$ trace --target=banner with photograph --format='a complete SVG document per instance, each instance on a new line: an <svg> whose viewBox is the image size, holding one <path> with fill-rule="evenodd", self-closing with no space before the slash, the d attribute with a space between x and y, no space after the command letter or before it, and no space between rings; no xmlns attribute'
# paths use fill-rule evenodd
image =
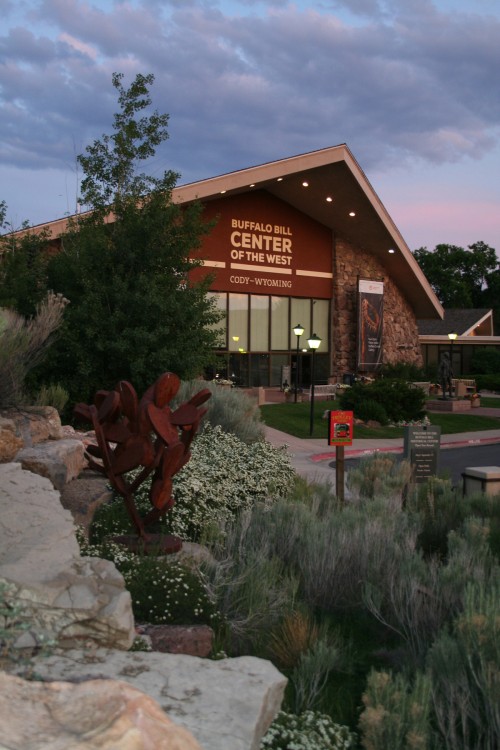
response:
<svg viewBox="0 0 500 750"><path fill-rule="evenodd" d="M358 283L358 330L357 353L357 370L363 372L372 372L378 370L382 363L383 308L383 299L384 289L383 282L360 279Z"/></svg>

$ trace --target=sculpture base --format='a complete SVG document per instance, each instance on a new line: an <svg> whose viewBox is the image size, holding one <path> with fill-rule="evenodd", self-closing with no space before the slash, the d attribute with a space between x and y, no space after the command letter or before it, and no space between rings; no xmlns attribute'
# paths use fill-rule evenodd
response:
<svg viewBox="0 0 500 750"><path fill-rule="evenodd" d="M149 555L163 555L172 554L180 551L182 547L182 540L174 535L148 534L143 538L136 535L122 535L111 537L111 541L124 546L129 550L134 553Z"/></svg>
<svg viewBox="0 0 500 750"><path fill-rule="evenodd" d="M429 411L456 412L463 412L471 410L471 402L467 399L462 400L452 399L441 399L429 400L426 403L426 409Z"/></svg>

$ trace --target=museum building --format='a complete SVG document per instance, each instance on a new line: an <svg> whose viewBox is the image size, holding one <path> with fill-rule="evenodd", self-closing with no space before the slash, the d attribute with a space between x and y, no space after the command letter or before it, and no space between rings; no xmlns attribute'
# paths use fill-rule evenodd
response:
<svg viewBox="0 0 500 750"><path fill-rule="evenodd" d="M405 362L423 365L417 319L443 319L443 309L398 230L347 146L343 144L176 187L171 199L184 206L196 200L204 205L204 219L216 221L213 230L205 237L197 257L203 258L203 266L193 273L194 280L209 271L213 278L210 291L223 315L223 333L218 349L220 367L212 374L234 379L241 387L281 386L285 380L308 388L311 377L311 356L314 360L315 383L344 382L350 375L374 372L383 363ZM66 219L42 225L55 239L65 230ZM307 342L313 333L321 343L313 356ZM299 323L303 333L299 336L293 331Z"/></svg>

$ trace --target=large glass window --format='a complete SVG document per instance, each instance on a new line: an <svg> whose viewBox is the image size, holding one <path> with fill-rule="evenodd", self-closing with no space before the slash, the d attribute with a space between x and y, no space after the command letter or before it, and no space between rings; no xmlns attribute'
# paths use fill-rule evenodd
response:
<svg viewBox="0 0 500 750"><path fill-rule="evenodd" d="M290 348L293 349L297 347L297 339L292 329L298 324L302 325L304 332L300 338L299 344L303 347L306 346L305 342L311 331L311 300L302 298L291 298L291 326L290 333L291 339Z"/></svg>
<svg viewBox="0 0 500 750"><path fill-rule="evenodd" d="M211 324L207 327L211 330L216 330L220 331L220 335L217 341L216 346L219 348L226 348L227 317L227 293L218 293L208 292L206 296L215 302L215 306L222 314L222 319L217 323Z"/></svg>
<svg viewBox="0 0 500 750"><path fill-rule="evenodd" d="M321 340L320 351L325 352L329 350L329 300L315 299L313 302L313 316L312 325L313 331Z"/></svg>
<svg viewBox="0 0 500 750"><path fill-rule="evenodd" d="M289 298L285 297L273 297L271 299L271 350L288 350L290 338L289 309Z"/></svg>
<svg viewBox="0 0 500 750"><path fill-rule="evenodd" d="M250 384L252 387L265 386L269 386L269 355L267 354L260 353L250 355L251 363L251 380Z"/></svg>
<svg viewBox="0 0 500 750"><path fill-rule="evenodd" d="M260 295L252 295L250 299L250 320L251 338L250 347L251 351L269 351L269 297Z"/></svg>
<svg viewBox="0 0 500 750"><path fill-rule="evenodd" d="M248 351L248 294L229 293L229 318L228 347L230 351Z"/></svg>
<svg viewBox="0 0 500 750"><path fill-rule="evenodd" d="M276 354L271 356L270 386L274 387L278 387L282 385L282 376L284 369L289 367L289 358L288 354ZM286 379L290 382L289 378Z"/></svg>

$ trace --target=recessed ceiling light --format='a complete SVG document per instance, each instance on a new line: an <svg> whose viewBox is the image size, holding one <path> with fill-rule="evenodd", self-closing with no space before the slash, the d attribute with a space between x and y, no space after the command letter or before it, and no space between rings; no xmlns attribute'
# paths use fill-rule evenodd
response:
<svg viewBox="0 0 500 750"><path fill-rule="evenodd" d="M255 187L255 186L254 182L252 185L251 183L249 187L251 188Z"/></svg>
<svg viewBox="0 0 500 750"><path fill-rule="evenodd" d="M225 194L226 192L226 190L222 190L221 192L220 190L220 194Z"/></svg>
<svg viewBox="0 0 500 750"><path fill-rule="evenodd" d="M395 253L395 249L391 248L388 249L389 254L393 254Z"/></svg>
<svg viewBox="0 0 500 750"><path fill-rule="evenodd" d="M302 186L307 187L309 186L309 183L307 181L303 181L302 184Z"/></svg>
<svg viewBox="0 0 500 750"><path fill-rule="evenodd" d="M327 202L332 202L333 200L334 199L330 196L329 195L326 199Z"/></svg>
<svg viewBox="0 0 500 750"><path fill-rule="evenodd" d="M349 216L351 217L355 217L356 215L354 211L350 211L352 212L349 212Z"/></svg>
<svg viewBox="0 0 500 750"><path fill-rule="evenodd" d="M283 180L283 178L281 177L276 179L278 180L277 181L279 182Z"/></svg>

